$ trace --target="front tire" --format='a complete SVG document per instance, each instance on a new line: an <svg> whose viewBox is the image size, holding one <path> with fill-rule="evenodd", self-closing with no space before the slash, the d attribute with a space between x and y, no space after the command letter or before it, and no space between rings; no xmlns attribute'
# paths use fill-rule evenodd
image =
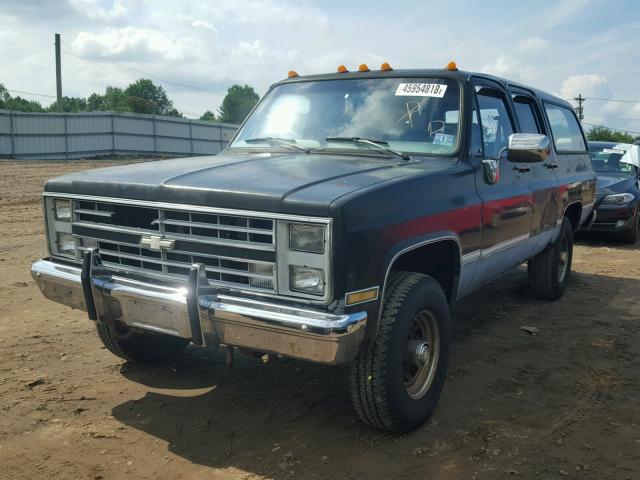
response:
<svg viewBox="0 0 640 480"><path fill-rule="evenodd" d="M389 278L385 293L382 318L375 338L363 345L351 368L351 394L354 407L359 417L365 422L377 428L397 433L404 433L415 429L423 424L435 409L445 381L448 367L451 331L449 309L446 297L440 285L432 278L426 275L408 272L393 272Z"/></svg>
<svg viewBox="0 0 640 480"><path fill-rule="evenodd" d="M528 272L531 285L538 296L543 299L550 300L557 300L562 296L568 284L571 273L571 269L573 249L573 227L568 218L564 217L561 226L560 233L556 241L528 262Z"/></svg>
<svg viewBox="0 0 640 480"><path fill-rule="evenodd" d="M108 324L97 322L96 327L98 336L106 348L115 355L126 360L142 363L152 363L162 361L175 355L186 347L189 341L179 337L153 332L143 332L135 330L119 322Z"/></svg>

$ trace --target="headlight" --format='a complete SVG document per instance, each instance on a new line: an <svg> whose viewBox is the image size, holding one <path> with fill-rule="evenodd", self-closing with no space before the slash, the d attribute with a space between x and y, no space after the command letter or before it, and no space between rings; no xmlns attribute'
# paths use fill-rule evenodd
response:
<svg viewBox="0 0 640 480"><path fill-rule="evenodd" d="M618 194L608 195L604 197L601 203L604 204L622 205L630 202L634 200L634 195L629 193Z"/></svg>
<svg viewBox="0 0 640 480"><path fill-rule="evenodd" d="M290 224L290 250L309 252L312 253L324 253L324 226L297 224Z"/></svg>
<svg viewBox="0 0 640 480"><path fill-rule="evenodd" d="M316 295L324 295L324 271L321 269L290 265L290 290Z"/></svg>
<svg viewBox="0 0 640 480"><path fill-rule="evenodd" d="M75 254L75 239L71 234L59 232L56 232L56 244L58 253L63 254L71 255Z"/></svg>
<svg viewBox="0 0 640 480"><path fill-rule="evenodd" d="M54 199L54 209L55 219L59 221L67 221L67 222L71 220L71 201L62 199Z"/></svg>

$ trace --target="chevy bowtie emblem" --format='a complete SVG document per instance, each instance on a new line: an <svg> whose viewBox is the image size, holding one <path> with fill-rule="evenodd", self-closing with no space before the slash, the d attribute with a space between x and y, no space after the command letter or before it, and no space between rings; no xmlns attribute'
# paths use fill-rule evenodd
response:
<svg viewBox="0 0 640 480"><path fill-rule="evenodd" d="M166 250L171 250L174 246L175 240L164 239L163 237L156 235L150 235L141 237L139 245L143 247L147 247L151 250L157 251Z"/></svg>

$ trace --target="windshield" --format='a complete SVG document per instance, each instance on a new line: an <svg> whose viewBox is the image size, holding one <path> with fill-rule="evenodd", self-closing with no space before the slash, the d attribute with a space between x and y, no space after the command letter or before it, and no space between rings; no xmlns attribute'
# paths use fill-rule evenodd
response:
<svg viewBox="0 0 640 480"><path fill-rule="evenodd" d="M592 168L595 172L612 174L614 175L629 176L634 174L634 168L631 164L619 161L625 155L626 150L620 148L608 147L596 147L590 146L590 152Z"/></svg>
<svg viewBox="0 0 640 480"><path fill-rule="evenodd" d="M247 121L230 148L266 149L271 148L287 148L285 141L306 149L361 149L377 154L389 154L382 149L359 141L349 141L355 137L381 143L391 149L402 152L445 155L453 153L458 147L460 90L456 83L450 80L430 78L369 78L286 83L275 88L268 94Z"/></svg>

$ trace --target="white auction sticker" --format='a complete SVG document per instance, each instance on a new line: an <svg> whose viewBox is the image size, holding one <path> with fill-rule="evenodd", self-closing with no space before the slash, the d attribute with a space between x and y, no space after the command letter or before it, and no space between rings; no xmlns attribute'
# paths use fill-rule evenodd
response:
<svg viewBox="0 0 640 480"><path fill-rule="evenodd" d="M400 83L397 88L395 94L397 96L414 96L433 97L442 98L446 91L448 85L425 83Z"/></svg>

